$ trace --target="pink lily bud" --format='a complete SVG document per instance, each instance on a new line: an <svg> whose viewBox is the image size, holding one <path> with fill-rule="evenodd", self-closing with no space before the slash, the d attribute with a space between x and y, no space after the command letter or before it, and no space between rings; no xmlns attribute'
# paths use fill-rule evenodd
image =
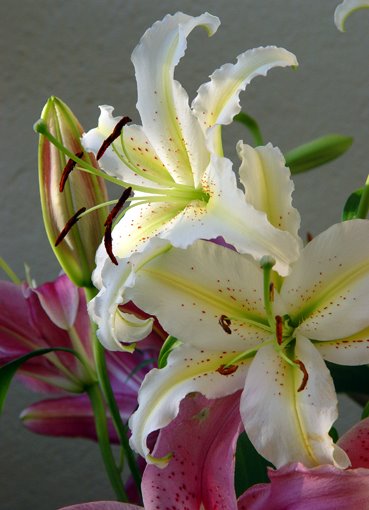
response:
<svg viewBox="0 0 369 510"><path fill-rule="evenodd" d="M55 243L60 234L74 217L74 224L78 218L78 213L107 201L107 193L104 180L91 174L79 170L75 163L62 153L46 137L41 135L39 145L39 177L41 204L46 231L50 242L56 256L64 271L75 284L82 287L91 287L91 273L95 266L95 252L100 243L104 233L104 222L108 213L107 207L100 208L83 217L74 228L68 232L62 242L55 247ZM47 102L42 112L41 118L45 123L48 131L68 150L94 167L98 168L96 160L92 154L85 152L80 142L83 129L70 109L59 99L55 97L50 97Z"/></svg>

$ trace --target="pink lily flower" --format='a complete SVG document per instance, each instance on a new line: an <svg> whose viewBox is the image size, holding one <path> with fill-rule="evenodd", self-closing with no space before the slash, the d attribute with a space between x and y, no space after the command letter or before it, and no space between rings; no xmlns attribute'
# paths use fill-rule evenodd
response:
<svg viewBox="0 0 369 510"><path fill-rule="evenodd" d="M269 469L269 476L271 483L255 485L244 493L239 500L238 510L293 510L325 510L352 509L369 510L369 418L366 418L350 429L338 442L339 446L345 450L351 460L351 468L344 470L339 469L331 465L323 465L312 468L307 468L299 463L289 464L277 470Z"/></svg>
<svg viewBox="0 0 369 510"><path fill-rule="evenodd" d="M155 465L148 465L145 471L142 485L145 510L155 510L169 508L180 510L297 510L331 510L356 508L362 510L369 510L369 417L352 428L340 439L339 443L349 456L353 467L344 471L328 464L308 469L300 463L289 464L277 470L269 469L270 483L256 485L246 491L237 501L234 492L233 484L234 468L234 449L241 422L237 408L237 395L209 401L198 393L186 398L181 404L180 411L175 420L160 432L154 451L156 455L173 454L169 463L163 470ZM142 510L142 507L112 502L94 502L68 507L60 510Z"/></svg>
<svg viewBox="0 0 369 510"><path fill-rule="evenodd" d="M84 291L76 287L65 275L61 275L56 280L37 287L31 287L25 284L19 285L0 280L0 304L2 311L0 319L0 366L38 349L54 347L64 347L77 351L83 363L72 354L65 352L54 352L33 358L25 362L18 370L17 374L27 388L49 394L52 398L34 403L22 412L21 417L25 426L33 432L54 436L96 438L93 413L85 388L96 381L95 367L92 350L92 331ZM107 366L110 379L123 420L127 421L137 405L137 393L145 374L153 367L165 334L155 322L153 331L134 354L119 352L107 352ZM125 312L138 314L139 310L132 305L126 305ZM110 437L112 442L117 441L115 429L110 422Z"/></svg>

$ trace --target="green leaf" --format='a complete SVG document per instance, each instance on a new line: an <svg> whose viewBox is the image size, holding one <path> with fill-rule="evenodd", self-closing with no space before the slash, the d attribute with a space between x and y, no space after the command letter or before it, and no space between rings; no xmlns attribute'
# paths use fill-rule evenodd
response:
<svg viewBox="0 0 369 510"><path fill-rule="evenodd" d="M365 418L369 417L369 400L364 407L363 411L362 412L361 419L365 419Z"/></svg>
<svg viewBox="0 0 369 510"><path fill-rule="evenodd" d="M364 187L362 187L353 192L349 197L345 203L342 215L342 221L345 221L357 218L362 195L363 195Z"/></svg>
<svg viewBox="0 0 369 510"><path fill-rule="evenodd" d="M181 343L177 338L170 335L169 335L165 341L162 347L158 357L158 368L163 368L166 366L168 357L171 351L175 348L181 344Z"/></svg>
<svg viewBox="0 0 369 510"><path fill-rule="evenodd" d="M338 432L335 427L331 427L330 431L329 429L329 434L331 438L332 438L334 443L337 443L339 436Z"/></svg>
<svg viewBox="0 0 369 510"><path fill-rule="evenodd" d="M65 348L46 348L33 351L10 362L0 367L0 414L2 413L6 397L12 380L18 368L25 362L34 357L43 355L49 353L49 352L60 351L68 352L73 354L79 358L78 354L71 349Z"/></svg>
<svg viewBox="0 0 369 510"><path fill-rule="evenodd" d="M298 174L315 168L334 160L346 152L352 144L353 138L341 135L331 134L313 140L305 144L301 145L290 151L285 156L286 164L290 169L292 174Z"/></svg>
<svg viewBox="0 0 369 510"><path fill-rule="evenodd" d="M246 433L244 431L239 437L237 444L236 454L235 483L236 495L238 497L250 487L258 483L264 483L269 482L267 471L268 466L273 467L273 465L271 464L258 453L250 441Z"/></svg>
<svg viewBox="0 0 369 510"><path fill-rule="evenodd" d="M255 119L249 115L243 112L241 112L234 116L234 120L244 125L250 132L253 138L254 144L256 146L264 145L263 138L259 127Z"/></svg>

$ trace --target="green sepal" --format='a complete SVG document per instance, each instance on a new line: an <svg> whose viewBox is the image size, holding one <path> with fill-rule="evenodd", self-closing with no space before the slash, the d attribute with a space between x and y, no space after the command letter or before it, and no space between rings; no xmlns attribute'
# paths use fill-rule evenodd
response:
<svg viewBox="0 0 369 510"><path fill-rule="evenodd" d="M349 197L346 202L342 214L342 221L352 220L358 218L358 213L362 195L363 195L364 187L362 187L353 192Z"/></svg>
<svg viewBox="0 0 369 510"><path fill-rule="evenodd" d="M170 335L169 335L165 341L160 351L158 358L158 368L163 368L166 366L168 357L171 351L180 345L181 343L177 338Z"/></svg>
<svg viewBox="0 0 369 510"><path fill-rule="evenodd" d="M331 135L326 135L299 146L285 154L286 164L289 167L292 174L298 174L318 167L336 159L347 151L353 143L353 138L351 137L335 134L329 134Z"/></svg>
<svg viewBox="0 0 369 510"><path fill-rule="evenodd" d="M258 483L264 483L269 482L267 471L267 467L272 467L274 466L258 453L247 436L246 432L243 432L239 437L237 444L236 454L235 475L235 484L236 496L238 497L250 487Z"/></svg>
<svg viewBox="0 0 369 510"><path fill-rule="evenodd" d="M46 354L50 352L61 351L68 352L74 355L80 359L78 353L71 349L65 348L45 348L33 351L14 360L0 367L0 414L2 413L5 401L10 385L15 374L19 367L25 362L34 357L39 356Z"/></svg>
<svg viewBox="0 0 369 510"><path fill-rule="evenodd" d="M241 112L234 116L234 120L244 125L250 132L253 138L254 144L256 146L264 145L263 138L259 127L255 119L249 115L244 112Z"/></svg>

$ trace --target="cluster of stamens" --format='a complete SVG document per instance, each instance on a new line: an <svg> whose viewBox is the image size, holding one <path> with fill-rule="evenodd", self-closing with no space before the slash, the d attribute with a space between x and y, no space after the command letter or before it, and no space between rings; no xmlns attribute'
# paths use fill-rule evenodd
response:
<svg viewBox="0 0 369 510"><path fill-rule="evenodd" d="M287 347L294 339L293 334L294 328L291 324L289 316L274 315L273 311L274 293L274 283L270 282L271 270L275 262L268 257L264 260L262 259L261 264L264 274L264 305L269 324L268 330L274 333L275 340L273 341L278 355L287 363L292 366L297 366L303 374L303 378L301 383L297 390L299 392L304 390L308 381L309 375L303 362L298 359L291 359L285 352ZM271 341L266 341L238 355L232 359L225 365L221 365L216 371L226 376L235 372L240 362L256 354L259 349L271 343ZM221 315L219 319L219 323L223 330L228 334L232 334L232 321L234 320L243 322L248 319L242 318L235 318L225 315Z"/></svg>
<svg viewBox="0 0 369 510"><path fill-rule="evenodd" d="M132 120L125 115L115 126L111 134L104 140L97 153L96 160L100 160L110 146L121 161L137 175L141 175L145 179L160 184L161 188L128 183L107 174L83 160L84 151L80 151L74 154L61 144L48 130L45 122L41 120L35 124L35 130L44 136L64 154L69 158L62 173L59 185L59 191L63 192L69 176L74 169L82 170L115 183L126 188L119 199L99 204L87 210L85 207L80 208L67 222L55 241L55 246L59 245L79 219L97 209L110 205L115 204L104 224L104 242L108 256L114 264L119 264L112 250L112 230L113 222L128 200L131 204L125 208L125 213L129 209L146 203L157 202L182 202L185 206L189 201L196 200L206 201L210 198L204 191L182 184L177 183L169 176L158 177L142 171L129 157L124 145L123 128ZM122 154L117 151L113 143L120 137ZM132 195L132 190L144 193L137 197Z"/></svg>

